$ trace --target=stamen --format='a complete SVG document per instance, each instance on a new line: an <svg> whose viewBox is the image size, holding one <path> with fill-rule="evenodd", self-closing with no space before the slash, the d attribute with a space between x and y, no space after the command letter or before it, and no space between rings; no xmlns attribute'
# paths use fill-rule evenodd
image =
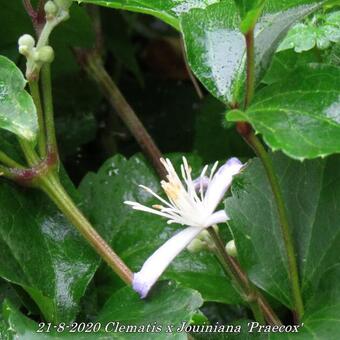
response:
<svg viewBox="0 0 340 340"><path fill-rule="evenodd" d="M217 161L216 161L213 166L211 170L210 177L209 176L209 181L210 183L215 172L219 162Z"/></svg>
<svg viewBox="0 0 340 340"><path fill-rule="evenodd" d="M139 185L139 187L140 187L151 194L163 203L171 208L173 206L170 204L164 199L155 193L154 191L147 187L143 185Z"/></svg>

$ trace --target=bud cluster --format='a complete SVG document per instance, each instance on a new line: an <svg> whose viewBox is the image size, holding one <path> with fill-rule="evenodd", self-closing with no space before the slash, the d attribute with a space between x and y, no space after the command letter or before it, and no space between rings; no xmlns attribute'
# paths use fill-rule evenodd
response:
<svg viewBox="0 0 340 340"><path fill-rule="evenodd" d="M214 243L211 238L208 231L204 230L187 246L187 250L192 253L197 253L203 250L210 250L214 247ZM218 226L216 225L212 227L214 228L217 233L218 231Z"/></svg>
<svg viewBox="0 0 340 340"><path fill-rule="evenodd" d="M38 42L36 43L33 37L29 34L25 34L19 38L18 45L19 53L23 55L27 58L27 62L26 75L27 79L33 79L38 77L40 69L44 63L51 63L54 59L54 52L51 46L48 45L49 37L54 28L60 23L68 19L70 6L72 5L72 0L50 0L45 3L44 7L46 18L46 23L40 35Z"/></svg>
<svg viewBox="0 0 340 340"><path fill-rule="evenodd" d="M27 58L27 61L33 62L37 64L37 65L41 65L44 63L50 63L53 61L54 57L54 52L52 47L47 45L39 48L35 47L35 42L34 38L30 35L29 34L25 34L19 38L18 43L19 49L19 53L23 55Z"/></svg>

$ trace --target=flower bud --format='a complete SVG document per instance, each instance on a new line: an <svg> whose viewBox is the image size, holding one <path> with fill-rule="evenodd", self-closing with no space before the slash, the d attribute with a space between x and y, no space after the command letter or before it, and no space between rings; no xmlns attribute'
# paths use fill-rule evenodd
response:
<svg viewBox="0 0 340 340"><path fill-rule="evenodd" d="M236 241L232 240L228 242L225 248L226 248L226 252L229 253L227 254L233 257L237 257L237 249L235 243L235 242Z"/></svg>
<svg viewBox="0 0 340 340"><path fill-rule="evenodd" d="M46 14L46 17L49 18L53 17L57 14L58 10L58 8L56 4L53 1L49 0L51 1L47 1L44 7L44 10Z"/></svg>
<svg viewBox="0 0 340 340"><path fill-rule="evenodd" d="M207 248L207 247L206 243L198 238L195 238L194 240L190 242L191 243L187 246L187 250L191 253L197 253Z"/></svg>
<svg viewBox="0 0 340 340"><path fill-rule="evenodd" d="M25 47L29 50L33 48L35 46L35 42L34 38L30 35L29 34L25 34L21 36L18 41L19 49L20 51L20 46Z"/></svg>
<svg viewBox="0 0 340 340"><path fill-rule="evenodd" d="M31 51L31 49L30 49L25 45L19 45L18 52L19 50L19 53L27 57L28 57Z"/></svg>
<svg viewBox="0 0 340 340"><path fill-rule="evenodd" d="M44 63L51 63L54 59L54 51L52 47L50 46L42 46L37 52L38 56L38 60Z"/></svg>

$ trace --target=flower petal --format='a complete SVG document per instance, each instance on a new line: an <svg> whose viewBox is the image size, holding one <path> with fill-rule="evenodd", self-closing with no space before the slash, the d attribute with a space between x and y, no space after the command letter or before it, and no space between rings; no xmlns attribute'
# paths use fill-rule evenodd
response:
<svg viewBox="0 0 340 340"><path fill-rule="evenodd" d="M210 215L206 222L205 227L209 227L219 223L223 223L229 220L229 218L225 211L224 210L220 210Z"/></svg>
<svg viewBox="0 0 340 340"><path fill-rule="evenodd" d="M146 261L139 272L134 274L133 282L132 285L134 290L140 294L141 298L145 298L151 288L173 260L204 228L192 227L188 227L176 234L155 251Z"/></svg>
<svg viewBox="0 0 340 340"><path fill-rule="evenodd" d="M217 206L231 185L233 176L240 172L244 165L236 158L231 158L222 166L219 169L213 177L207 189L204 199L204 204L206 209L211 213L215 210Z"/></svg>

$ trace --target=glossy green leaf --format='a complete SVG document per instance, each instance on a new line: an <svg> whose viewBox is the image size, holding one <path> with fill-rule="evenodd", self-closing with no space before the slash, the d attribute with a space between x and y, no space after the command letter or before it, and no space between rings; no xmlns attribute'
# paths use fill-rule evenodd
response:
<svg viewBox="0 0 340 340"><path fill-rule="evenodd" d="M75 229L65 219L44 194L34 191L21 189L14 185L2 182L0 186L0 276L6 280L23 287L39 307L45 319L54 322L62 321L67 322L73 320L78 310L78 304L99 264L99 259Z"/></svg>
<svg viewBox="0 0 340 340"><path fill-rule="evenodd" d="M79 332L73 333L69 331L69 328L62 328L64 324L52 324L50 332L46 332L47 324L44 328L45 332L38 333L39 325L19 312L10 302L6 301L3 306L4 323L0 321L0 335L7 336L9 339L32 340L48 340L65 339L90 340L135 339L137 334L128 331L114 331L115 323L122 327L125 325L144 325L145 329L149 323L151 328L155 324L161 328L161 332L146 332L138 334L138 339L168 339L170 334L173 339L187 339L187 333L176 333L176 328L181 326L183 322L190 323L203 301L199 293L191 289L177 286L172 282L163 282L158 284L150 298L146 300L141 300L137 294L128 286L116 292L109 300L100 314L98 319L93 323L99 322L102 326L98 332ZM166 334L167 326L173 324L175 332ZM107 324L107 331L104 330ZM3 337L2 340L8 339Z"/></svg>
<svg viewBox="0 0 340 340"><path fill-rule="evenodd" d="M152 15L160 19L174 27L174 28L179 29L178 16L184 13L189 11L193 8L205 8L213 3L219 2L224 0L152 0L73 0L79 3L90 3L102 6L131 11L143 13Z"/></svg>
<svg viewBox="0 0 340 340"><path fill-rule="evenodd" d="M340 331L340 321L339 317L340 311L340 295L339 291L340 269L340 264L335 265L337 266L332 267L323 275L315 295L307 305L304 315L301 321L303 325L298 333L294 334L275 334L270 337L271 340L287 339L298 340L307 340L311 339L320 340L328 339L332 340L336 340Z"/></svg>
<svg viewBox="0 0 340 340"><path fill-rule="evenodd" d="M114 293L105 305L99 316L98 320L104 324L113 320L123 325L130 325L144 328L144 332L138 331L138 339L155 339L159 340L171 338L176 339L187 339L187 334L184 332L177 332L177 328L180 328L183 323L189 324L197 310L203 303L202 298L198 292L191 289L178 286L173 282L161 281L155 288L150 296L145 300L140 299L140 297L128 287L126 287ZM159 331L151 332L146 332L146 328L148 324L160 326ZM136 339L136 333L124 333L124 339ZM173 332L167 332L169 324L173 326Z"/></svg>
<svg viewBox="0 0 340 340"><path fill-rule="evenodd" d="M329 47L332 42L336 43L340 41L340 11L334 12L327 15L316 15L313 19L308 21L305 23L300 23L294 26L288 33L286 37L279 46L278 51L294 48L293 49L297 52L307 51L315 47L319 49L325 49Z"/></svg>
<svg viewBox="0 0 340 340"><path fill-rule="evenodd" d="M26 85L26 81L22 73L15 64L5 57L0 56L0 128L5 129L12 132L20 137L29 141L34 141L38 131L38 125L36 109L31 97L24 89Z"/></svg>
<svg viewBox="0 0 340 340"><path fill-rule="evenodd" d="M126 200L136 201L150 206L156 202L150 195L137 186L141 184L148 186L158 194L162 193L157 177L141 157L135 156L128 160L120 156L116 156L105 163L96 175L92 174L86 177L80 188L87 201L87 209L94 224L112 228L113 232L112 246L133 271L138 271L146 259L161 245L183 227L174 224L169 226L165 220L160 217L150 214L136 211L122 203ZM194 254L184 251L172 264L165 273L164 277L176 280L185 286L198 290L205 300L229 303L239 303L241 300L224 274L220 266L212 254L205 251ZM108 290L112 291L117 288L117 279L110 272L106 272L103 280ZM200 159L190 156L189 161L193 169L199 169L201 165Z"/></svg>
<svg viewBox="0 0 340 340"><path fill-rule="evenodd" d="M340 245L340 223L338 217L340 213L340 179L338 175L340 167L340 157L333 157L322 160L306 161L302 163L292 160L281 154L273 154L273 162L283 194L287 209L287 213L295 243L304 302L308 305L317 293L317 286L327 269L340 263L340 258L338 250ZM236 178L232 187L232 197L226 200L226 210L231 218L230 224L236 243L241 264L247 271L252 281L288 307L292 307L292 301L288 276L288 266L276 207L271 188L260 160L256 159L250 161L248 166L241 175Z"/></svg>
<svg viewBox="0 0 340 340"><path fill-rule="evenodd" d="M212 94L226 103L233 103L238 102L242 99L245 76L246 48L245 39L242 33L238 29L241 23L236 7L232 1L223 1L203 9L194 9L181 15L181 27L185 42L189 64L196 75ZM317 9L320 5L320 1L302 1L268 2L255 28L255 61L257 82L261 79L269 66L273 55L278 45L289 29L296 21Z"/></svg>
<svg viewBox="0 0 340 340"><path fill-rule="evenodd" d="M314 158L340 152L340 69L332 66L317 64L310 64L298 69L284 80L267 87L257 93L252 104L246 112L232 111L227 114L227 119L231 121L247 121L252 124L256 131L262 134L267 144L274 150L279 149L291 157L297 159Z"/></svg>
<svg viewBox="0 0 340 340"><path fill-rule="evenodd" d="M12 340L16 339L25 340L54 340L65 339L88 340L112 340L113 336L101 330L97 332L88 333L80 332L69 332L70 328L62 328L67 325L63 323L52 324L47 332L48 326L46 322L42 332L37 332L40 328L38 323L25 316L9 301L5 301L2 308L4 320L2 324L0 322L0 340Z"/></svg>

